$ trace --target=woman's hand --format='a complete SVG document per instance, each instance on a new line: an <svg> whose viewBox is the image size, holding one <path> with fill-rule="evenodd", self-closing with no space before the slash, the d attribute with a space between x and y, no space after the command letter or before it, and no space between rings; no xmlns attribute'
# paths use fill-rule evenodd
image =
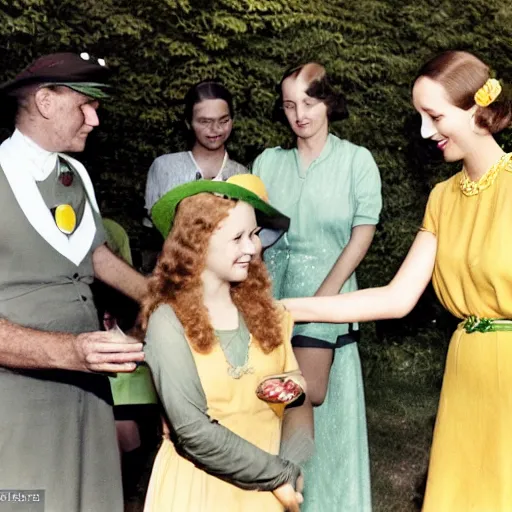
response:
<svg viewBox="0 0 512 512"><path fill-rule="evenodd" d="M300 504L304 501L301 493L296 491L290 483L282 485L273 491L272 491L274 495L284 507L286 511L291 512L300 512Z"/></svg>

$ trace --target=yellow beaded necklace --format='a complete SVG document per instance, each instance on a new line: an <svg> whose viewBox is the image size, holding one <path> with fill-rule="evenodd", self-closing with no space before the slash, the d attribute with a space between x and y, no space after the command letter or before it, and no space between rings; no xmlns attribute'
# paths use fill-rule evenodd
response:
<svg viewBox="0 0 512 512"><path fill-rule="evenodd" d="M512 172L512 153L507 153L500 158L478 181L472 181L469 177L465 169L463 169L461 178L459 184L459 186L463 194L467 196L471 196L475 195L491 186L494 182L500 170L504 169Z"/></svg>

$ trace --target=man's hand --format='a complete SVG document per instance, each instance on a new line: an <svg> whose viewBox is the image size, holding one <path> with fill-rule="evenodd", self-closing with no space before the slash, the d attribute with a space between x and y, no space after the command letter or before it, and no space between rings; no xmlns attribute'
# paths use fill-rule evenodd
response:
<svg viewBox="0 0 512 512"><path fill-rule="evenodd" d="M103 372L114 373L131 372L136 369L136 363L144 360L143 345L139 340L116 332L109 332L98 331L79 334L72 341L73 351L72 360L69 369L80 371L93 372Z"/></svg>

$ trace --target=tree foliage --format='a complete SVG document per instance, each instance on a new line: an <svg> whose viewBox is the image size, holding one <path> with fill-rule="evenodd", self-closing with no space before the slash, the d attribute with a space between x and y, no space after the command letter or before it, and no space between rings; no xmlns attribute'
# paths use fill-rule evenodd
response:
<svg viewBox="0 0 512 512"><path fill-rule="evenodd" d="M495 68L500 78L512 83L512 4L501 0L455 2L442 0L141 0L0 0L0 47L3 63L0 69L0 79L8 79L38 55L61 50L84 51L106 58L114 73L115 96L101 107L102 126L95 132L84 157L96 185L104 213L128 227L136 252L145 242L141 221L145 180L150 163L159 154L184 149L181 99L192 84L207 77L219 79L234 93L236 104L235 132L229 147L231 155L247 165L263 148L288 143L290 136L286 128L271 121L278 80L287 67L313 59L325 64L336 85L347 95L351 117L342 123L332 125L333 132L371 149L379 165L383 179L384 211L376 239L359 275L363 286L385 284L399 266L420 223L430 187L455 170L432 160L433 149L419 140L419 125L410 103L410 87L416 71L425 59L445 49L467 49L480 55ZM382 338L429 326L430 320L442 317L430 292L409 320L397 326L389 322L379 329ZM511 147L510 133L501 139Z"/></svg>

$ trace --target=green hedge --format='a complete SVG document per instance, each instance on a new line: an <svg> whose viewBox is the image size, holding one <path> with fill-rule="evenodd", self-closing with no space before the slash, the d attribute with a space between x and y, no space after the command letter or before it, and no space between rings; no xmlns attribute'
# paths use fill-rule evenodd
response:
<svg viewBox="0 0 512 512"><path fill-rule="evenodd" d="M512 81L512 7L503 0L474 1L412 0L315 0L0 0L0 47L3 63L0 69L0 80L9 78L40 54L63 50L84 51L106 58L115 73L116 96L101 108L102 125L94 133L83 157L96 185L104 214L116 219L128 228L136 253L148 240L140 224L146 173L155 156L184 148L180 101L189 86L204 78L218 78L235 94L237 112L230 154L247 165L263 148L290 142L288 130L270 121L276 84L285 68L312 59L323 63L348 98L350 118L332 126L333 132L371 149L379 165L383 179L384 211L376 239L359 273L362 286L377 285L387 282L398 268L420 223L430 187L457 169L432 161L433 149L420 142L418 120L410 104L410 83L422 61L445 49L466 49L477 53L494 66L502 79ZM408 320L378 324L377 338L391 346L419 333L422 345L439 346L451 328L450 318L443 314L429 290ZM512 147L509 133L501 140ZM5 127L0 136L9 135Z"/></svg>

